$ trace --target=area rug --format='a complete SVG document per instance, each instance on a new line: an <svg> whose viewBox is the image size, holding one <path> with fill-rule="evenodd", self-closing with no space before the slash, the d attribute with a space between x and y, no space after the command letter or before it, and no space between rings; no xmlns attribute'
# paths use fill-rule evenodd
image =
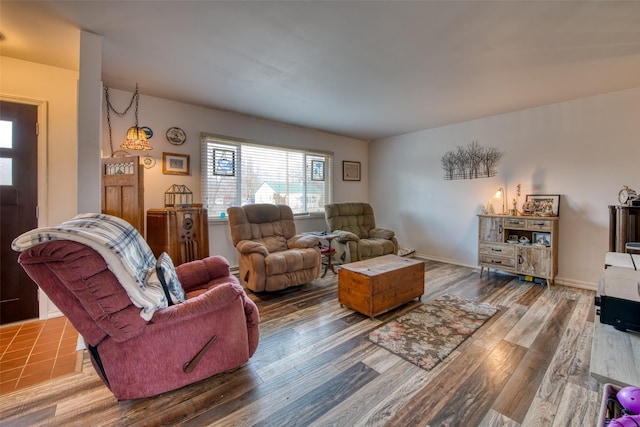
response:
<svg viewBox="0 0 640 427"><path fill-rule="evenodd" d="M380 326L368 335L369 340L414 364L426 370L432 369L497 312L498 308L485 303L479 303L453 295L445 295L429 303L418 307L403 315Z"/></svg>

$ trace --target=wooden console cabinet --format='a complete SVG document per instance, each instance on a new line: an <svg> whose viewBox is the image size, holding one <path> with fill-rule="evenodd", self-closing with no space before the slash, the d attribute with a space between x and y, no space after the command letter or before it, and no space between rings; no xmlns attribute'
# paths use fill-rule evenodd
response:
<svg viewBox="0 0 640 427"><path fill-rule="evenodd" d="M479 215L478 263L481 268L480 276L482 276L484 268L492 268L514 273L527 277L545 279L548 287L552 284L557 273L558 245L558 231L559 217L488 215ZM545 244L536 243L536 237L544 237ZM529 244L520 243L520 239L524 237L529 240Z"/></svg>

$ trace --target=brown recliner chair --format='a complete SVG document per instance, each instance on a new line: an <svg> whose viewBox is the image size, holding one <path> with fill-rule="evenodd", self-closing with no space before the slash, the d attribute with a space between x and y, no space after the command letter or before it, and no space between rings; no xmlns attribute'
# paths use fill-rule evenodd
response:
<svg viewBox="0 0 640 427"><path fill-rule="evenodd" d="M398 243L394 232L390 230L376 227L373 208L367 203L353 202L329 204L325 205L325 216L330 232L338 236L332 241L332 245L336 250L335 259L346 263L364 260L385 255L398 253Z"/></svg>
<svg viewBox="0 0 640 427"><path fill-rule="evenodd" d="M287 205L253 204L240 207L231 207L227 209L232 241L239 254L239 267L240 279L243 285L254 292L275 291L306 283L318 277L321 269L321 255L318 238L311 235L297 234L291 208Z"/></svg>

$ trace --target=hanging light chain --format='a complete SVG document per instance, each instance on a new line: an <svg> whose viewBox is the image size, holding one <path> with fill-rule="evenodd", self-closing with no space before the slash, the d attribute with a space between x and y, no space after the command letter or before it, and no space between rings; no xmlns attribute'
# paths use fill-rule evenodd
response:
<svg viewBox="0 0 640 427"><path fill-rule="evenodd" d="M132 97L129 104L123 112L119 112L114 108L110 102L109 93L109 88L105 85L105 96L108 109L112 110L116 114L121 117L127 114L132 106L134 101L136 101L136 114L137 112L137 107L139 96L138 88L138 84L136 84L135 92Z"/></svg>
<svg viewBox="0 0 640 427"><path fill-rule="evenodd" d="M105 99L107 107L107 117L109 136L109 143L111 152L111 156L113 156L114 150L113 151L112 135L112 131L110 115L110 111L113 111L117 116L123 117L129 111L133 104L134 100L136 101L135 118L135 127L138 128L138 104L139 98L138 85L136 82L136 87L135 92L132 97L129 104L123 112L118 112L112 105L110 101L109 94L109 87L107 86L104 87L105 95Z"/></svg>
<svg viewBox="0 0 640 427"><path fill-rule="evenodd" d="M110 112L112 108L109 99L109 91L107 86L106 85L104 89L105 93L105 97L107 106L107 120L108 124L109 142L110 149L111 153L111 157L113 157L114 149L113 151L112 134L112 129L111 125Z"/></svg>
<svg viewBox="0 0 640 427"><path fill-rule="evenodd" d="M135 100L135 123L136 131L138 128L138 111L139 99L139 95L137 87L137 83L136 85Z"/></svg>

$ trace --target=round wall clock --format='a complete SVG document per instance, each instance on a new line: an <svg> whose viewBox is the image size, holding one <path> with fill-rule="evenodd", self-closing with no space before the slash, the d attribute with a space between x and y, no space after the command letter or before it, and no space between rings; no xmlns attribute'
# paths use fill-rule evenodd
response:
<svg viewBox="0 0 640 427"><path fill-rule="evenodd" d="M185 132L181 129L177 127L172 127L167 130L166 135L167 138L170 143L174 145L182 145L186 140L186 136Z"/></svg>
<svg viewBox="0 0 640 427"><path fill-rule="evenodd" d="M631 199L635 198L637 194L635 190L631 189L627 186L623 186L625 187L619 191L618 196L618 200L620 204L624 205L628 204Z"/></svg>

